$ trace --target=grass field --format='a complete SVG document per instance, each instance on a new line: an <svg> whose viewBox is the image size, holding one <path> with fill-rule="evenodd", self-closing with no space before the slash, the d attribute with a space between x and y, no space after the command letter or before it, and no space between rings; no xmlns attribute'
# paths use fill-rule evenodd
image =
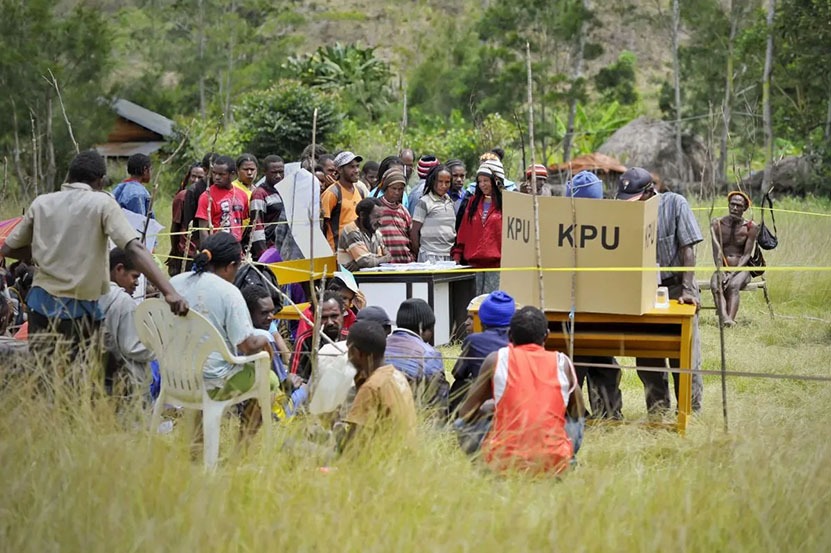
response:
<svg viewBox="0 0 831 553"><path fill-rule="evenodd" d="M831 429L831 382L727 378L729 432L724 432L719 378L706 377L703 412L693 419L686 437L633 424L588 429L577 469L560 480L493 476L459 453L451 436L425 426L416 449L382 443L356 456L335 461L333 473L320 473L321 456L282 444L285 437L301 431L300 425L278 430L274 443L255 442L248 451L237 450L227 428L221 466L211 475L191 460L181 432L158 437L145 431L147 417L138 411L117 414L109 401L61 394L52 403L33 392L33 378L5 376L0 394L0 458L4 487L0 504L0 541L5 551L508 551L828 551L831 547ZM770 272L768 280L777 317L771 321L760 292L744 294L737 327L726 330L727 370L772 374L831 376L831 272ZM771 266L831 266L831 218L783 213L776 216L782 245L767 257ZM704 311L701 322L704 369L719 369L719 340L714 311ZM643 388L632 371L623 376L624 414L630 422L644 419ZM828 201L784 201L779 208L831 214ZM706 242L698 251L701 278L708 278L711 256ZM698 211L704 230L707 211Z"/></svg>

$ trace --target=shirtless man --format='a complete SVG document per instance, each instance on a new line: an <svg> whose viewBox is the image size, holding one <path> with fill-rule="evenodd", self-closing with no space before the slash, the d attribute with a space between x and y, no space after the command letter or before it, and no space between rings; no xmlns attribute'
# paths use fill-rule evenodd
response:
<svg viewBox="0 0 831 553"><path fill-rule="evenodd" d="M743 215L751 204L749 197L744 192L734 191L728 194L729 215L714 219L711 224L714 262L716 266L746 267L754 252L759 227L752 222L744 219ZM752 277L749 271L721 272L722 282L720 287L718 283L719 272L714 273L711 282L711 288L717 308L721 310L725 326L733 326L738 311L740 292L750 281Z"/></svg>

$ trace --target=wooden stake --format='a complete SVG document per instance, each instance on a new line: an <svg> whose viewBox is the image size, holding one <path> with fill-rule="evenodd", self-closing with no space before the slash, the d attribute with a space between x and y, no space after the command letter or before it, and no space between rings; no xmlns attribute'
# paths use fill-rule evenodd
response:
<svg viewBox="0 0 831 553"><path fill-rule="evenodd" d="M539 206L538 197L536 189L536 176L532 174L533 181L531 185L533 201L533 210L535 234L535 247L536 263L538 274L539 298L539 306L541 310L545 310L544 291L544 276L541 253L541 247L539 217ZM530 161L532 169L535 164L535 146L533 101L532 82L532 72L530 50L530 43L526 42L527 82L527 90L529 123Z"/></svg>

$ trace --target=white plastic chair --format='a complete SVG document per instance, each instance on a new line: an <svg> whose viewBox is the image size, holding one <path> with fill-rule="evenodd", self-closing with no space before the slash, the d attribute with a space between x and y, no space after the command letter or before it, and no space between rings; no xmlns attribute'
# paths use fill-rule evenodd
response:
<svg viewBox="0 0 831 553"><path fill-rule="evenodd" d="M207 469L214 467L218 461L221 419L226 408L255 397L260 405L264 430L267 440L270 435L271 418L269 381L270 361L268 353L262 352L248 356L238 356L232 355L217 329L205 317L191 309L185 317L174 315L164 301L157 299L148 299L139 304L135 313L136 328L140 340L155 353L159 364L161 379L161 389L153 410L150 426L151 433L159 428L164 405L171 404L194 410L201 410L203 415L204 463ZM239 365L254 362L256 378L251 390L226 401L215 401L208 396L203 382L203 368L208 357L213 352L219 352L228 363Z"/></svg>

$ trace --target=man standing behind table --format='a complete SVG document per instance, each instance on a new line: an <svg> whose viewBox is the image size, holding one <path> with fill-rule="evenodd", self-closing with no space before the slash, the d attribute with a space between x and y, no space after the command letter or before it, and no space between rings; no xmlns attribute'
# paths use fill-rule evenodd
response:
<svg viewBox="0 0 831 553"><path fill-rule="evenodd" d="M758 228L752 221L744 220L743 215L751 204L750 198L743 192L734 191L727 194L729 215L714 219L711 224L714 264L718 267L747 267L756 247ZM711 288L717 308L721 310L724 326L733 326L739 309L740 291L745 288L752 278L750 271L737 271L735 272L721 272L722 282L718 282L718 272L714 273L711 280Z"/></svg>
<svg viewBox="0 0 831 553"><path fill-rule="evenodd" d="M106 169L104 159L96 152L91 150L79 153L70 164L67 183L63 184L60 191L38 196L0 250L0 255L26 261L33 260L39 266L26 299L29 315L30 348L49 354L56 341L46 333L56 333L69 342L75 354L92 339L103 318L97 300L110 289L109 279L108 238L125 251L132 264L160 290L173 312L184 315L188 310L187 303L173 288L162 273L113 198L102 191Z"/></svg>
<svg viewBox="0 0 831 553"><path fill-rule="evenodd" d="M618 181L617 200L645 201L656 195L660 198L658 217L657 263L661 267L690 267L686 272L661 271L661 285L668 288L670 298L682 304L700 305L699 291L694 277L695 257L694 246L703 240L698 224L685 198L673 192L657 193L651 173L642 168L632 167L622 174ZM638 371L638 376L644 384L648 412L657 412L671 408L667 373L659 371ZM694 372L692 376L692 407L695 412L700 410L703 391L703 382L700 373ZM700 339L698 329L698 313L693 320L693 371L700 371ZM637 358L637 366L666 368L667 359L655 358ZM679 374L673 373L676 401L679 387ZM680 366L678 360L670 360L671 367L676 368Z"/></svg>
<svg viewBox="0 0 831 553"><path fill-rule="evenodd" d="M249 218L249 203L247 194L232 184L236 171L236 165L233 159L227 156L220 156L213 160L210 177L212 183L205 193L200 196L196 216L196 226L200 228L200 241L204 242L209 235L222 231L228 232L241 243L243 235L243 222Z"/></svg>
<svg viewBox="0 0 831 553"><path fill-rule="evenodd" d="M359 179L359 165L363 158L347 150L337 155L334 162L338 169L339 179L337 183L327 188L321 195L321 213L323 220L322 229L333 252L337 248L341 229L356 220L356 208L359 202L367 196L362 189L356 186Z"/></svg>

